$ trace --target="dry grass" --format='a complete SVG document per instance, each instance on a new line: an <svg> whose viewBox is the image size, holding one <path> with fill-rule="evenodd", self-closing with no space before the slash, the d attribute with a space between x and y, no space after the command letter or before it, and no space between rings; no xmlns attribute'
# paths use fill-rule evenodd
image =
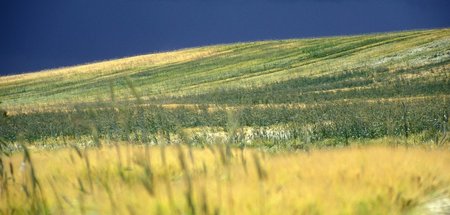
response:
<svg viewBox="0 0 450 215"><path fill-rule="evenodd" d="M309 152L289 152L278 154L267 154L255 149L232 149L230 155L225 147L214 147L202 149L172 146L167 148L124 145L119 147L105 147L101 149L80 150L78 155L75 149L64 149L56 151L41 151L32 153L32 161L48 207L50 212L56 214L129 214L279 214L282 210L283 214L388 214L425 213L427 202L438 196L448 197L450 189L450 153L447 149L374 147L325 150L313 150ZM29 165L22 163L23 155L17 154L3 161L6 163L11 162L14 168L14 177L8 172L7 190L1 190L0 209L3 213L23 212L30 207L30 200L25 195L23 187L29 186Z"/></svg>

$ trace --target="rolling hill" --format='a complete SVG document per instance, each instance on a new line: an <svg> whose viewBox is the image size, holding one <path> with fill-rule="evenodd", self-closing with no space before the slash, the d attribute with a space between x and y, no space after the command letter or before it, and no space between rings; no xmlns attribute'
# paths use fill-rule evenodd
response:
<svg viewBox="0 0 450 215"><path fill-rule="evenodd" d="M113 97L119 101L134 98L130 83L143 102L151 104L260 104L313 103L328 101L383 99L422 98L441 95L446 96L450 95L449 79L450 71L450 29L437 29L353 36L253 42L211 46L138 56L89 64L24 74L0 77L0 98L3 108L13 110L20 108L29 110L53 106L60 108L64 105L108 101Z"/></svg>

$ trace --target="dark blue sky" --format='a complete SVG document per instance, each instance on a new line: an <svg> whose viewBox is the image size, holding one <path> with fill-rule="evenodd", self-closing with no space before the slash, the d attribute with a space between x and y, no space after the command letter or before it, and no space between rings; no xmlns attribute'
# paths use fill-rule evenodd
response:
<svg viewBox="0 0 450 215"><path fill-rule="evenodd" d="M20 73L133 55L213 44L272 39L298 38L337 35L343 35L404 30L450 27L450 0L444 0L41 0L37 1L17 0L6 0L0 2L0 74Z"/></svg>

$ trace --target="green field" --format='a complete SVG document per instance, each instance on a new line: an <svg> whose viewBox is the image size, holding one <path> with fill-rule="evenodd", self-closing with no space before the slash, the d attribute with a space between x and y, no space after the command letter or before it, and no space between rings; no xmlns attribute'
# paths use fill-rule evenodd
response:
<svg viewBox="0 0 450 215"><path fill-rule="evenodd" d="M0 213L11 214L147 214L149 210L156 214L312 214L434 214L450 212L450 139L448 134L450 105L450 28L352 36L253 42L210 46L158 53L18 75L0 77Z"/></svg>
<svg viewBox="0 0 450 215"><path fill-rule="evenodd" d="M269 41L212 46L139 56L28 74L0 77L0 98L6 108L11 109L23 107L34 109L38 106L56 105L110 100L112 87L118 100L133 98L126 80L132 82L137 92L146 103L217 104L315 103L324 101L349 99L356 100L399 98L419 98L449 94L448 81L450 38L450 29L430 30L356 36L293 40Z"/></svg>

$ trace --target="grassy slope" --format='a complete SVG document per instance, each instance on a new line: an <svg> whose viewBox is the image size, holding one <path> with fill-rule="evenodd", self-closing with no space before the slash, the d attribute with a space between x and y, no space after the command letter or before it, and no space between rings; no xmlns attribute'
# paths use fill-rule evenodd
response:
<svg viewBox="0 0 450 215"><path fill-rule="evenodd" d="M85 102L111 99L111 87L118 98L127 98L132 97L126 82L127 78L131 81L139 94L153 102L165 103L291 103L330 100L369 98L414 97L444 95L450 95L449 81L450 61L450 29L418 31L328 38L254 42L196 48L164 53L146 55L65 68L19 75L0 77L0 100L6 108L12 109L18 106L33 107L44 105Z"/></svg>

